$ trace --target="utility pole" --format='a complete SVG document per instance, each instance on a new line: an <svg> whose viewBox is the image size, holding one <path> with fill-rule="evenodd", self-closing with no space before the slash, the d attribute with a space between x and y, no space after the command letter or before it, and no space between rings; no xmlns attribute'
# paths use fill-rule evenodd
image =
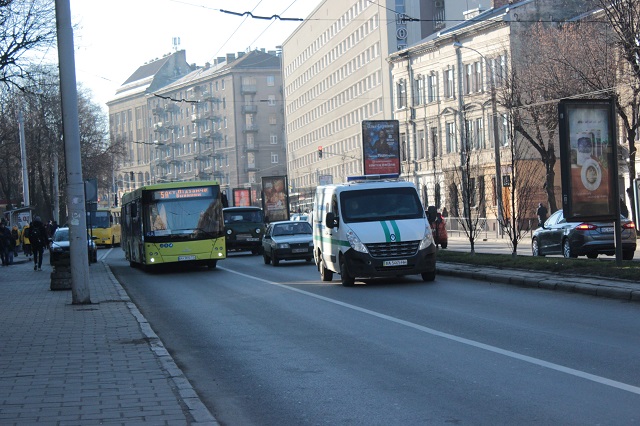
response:
<svg viewBox="0 0 640 426"><path fill-rule="evenodd" d="M29 181L27 164L26 147L25 137L24 130L24 120L23 115L21 110L19 110L18 113L19 135L21 154L22 175L23 179L23 197L24 207L30 206L29 187Z"/></svg>
<svg viewBox="0 0 640 426"><path fill-rule="evenodd" d="M72 287L72 304L90 304L88 252L84 185L81 163L78 110L77 89L75 73L75 65L73 35L69 0L55 0L57 33L63 120L63 131L67 173L67 204L69 212L70 242L70 256Z"/></svg>
<svg viewBox="0 0 640 426"><path fill-rule="evenodd" d="M462 188L463 214L463 219L470 220L470 201L469 184L467 174L467 146L464 113L463 88L462 78L463 80L462 64L461 49L462 45L457 42L453 44L456 49L457 63L458 73L457 71L458 105L458 117L460 132L460 152Z"/></svg>

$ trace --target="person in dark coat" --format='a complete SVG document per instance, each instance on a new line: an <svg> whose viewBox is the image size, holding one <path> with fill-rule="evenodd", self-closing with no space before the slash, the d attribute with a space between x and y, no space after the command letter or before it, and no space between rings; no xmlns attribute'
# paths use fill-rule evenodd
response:
<svg viewBox="0 0 640 426"><path fill-rule="evenodd" d="M539 203L538 208L536 213L538 218L538 227L542 227L547 218L548 211L547 210L545 206L541 203Z"/></svg>
<svg viewBox="0 0 640 426"><path fill-rule="evenodd" d="M3 219L0 223L0 255L2 262L2 266L7 266L11 263L9 255L11 250L13 254L12 239L11 233Z"/></svg>
<svg viewBox="0 0 640 426"><path fill-rule="evenodd" d="M29 237L34 258L34 270L41 270L43 253L44 253L44 249L48 244L47 232L45 227L39 216L36 216L30 225L29 230Z"/></svg>

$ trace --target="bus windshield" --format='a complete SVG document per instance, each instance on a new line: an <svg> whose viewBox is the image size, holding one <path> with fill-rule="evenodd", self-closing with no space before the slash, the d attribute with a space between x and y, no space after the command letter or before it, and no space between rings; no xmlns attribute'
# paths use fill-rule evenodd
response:
<svg viewBox="0 0 640 426"><path fill-rule="evenodd" d="M400 188L376 189L365 190L349 191L344 192L340 195L341 205L341 215L345 223L357 222L411 219L418 219L424 217L424 211L420 200L416 192L413 188L405 187Z"/></svg>
<svg viewBox="0 0 640 426"><path fill-rule="evenodd" d="M147 236L176 236L188 234L199 234L204 238L213 238L223 235L224 224L216 205L220 203L219 199L205 198L193 198L189 199L176 199L156 201L152 201L146 206L145 221L145 229L149 230Z"/></svg>
<svg viewBox="0 0 640 426"><path fill-rule="evenodd" d="M87 227L98 228L108 228L111 226L110 217L110 213L107 211L97 211L91 212L87 211Z"/></svg>

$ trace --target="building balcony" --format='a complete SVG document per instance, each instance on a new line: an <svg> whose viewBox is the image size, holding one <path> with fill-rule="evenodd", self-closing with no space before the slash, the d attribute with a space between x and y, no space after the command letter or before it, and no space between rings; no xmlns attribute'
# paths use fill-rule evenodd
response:
<svg viewBox="0 0 640 426"><path fill-rule="evenodd" d="M259 151L259 147L257 145L253 144L248 144L244 149L245 152L254 152Z"/></svg>
<svg viewBox="0 0 640 426"><path fill-rule="evenodd" d="M197 123L205 120L205 116L201 113L191 114L191 122Z"/></svg>
<svg viewBox="0 0 640 426"><path fill-rule="evenodd" d="M257 105L253 104L251 105L242 105L242 113L245 114L253 114L257 113Z"/></svg>
<svg viewBox="0 0 640 426"><path fill-rule="evenodd" d="M195 160L200 161L207 161L209 157L208 156L203 154L199 154L194 157Z"/></svg>
<svg viewBox="0 0 640 426"><path fill-rule="evenodd" d="M257 91L257 85L241 85L241 93L244 94L255 94Z"/></svg>
<svg viewBox="0 0 640 426"><path fill-rule="evenodd" d="M158 107L154 107L152 110L153 115L158 116L164 116L165 112L165 110L163 107L157 106Z"/></svg>
<svg viewBox="0 0 640 426"><path fill-rule="evenodd" d="M178 113L180 109L175 103L169 103L164 106L164 110L167 112L174 113Z"/></svg>
<svg viewBox="0 0 640 426"><path fill-rule="evenodd" d="M248 125L243 129L243 133L255 133L259 130L257 125Z"/></svg>
<svg viewBox="0 0 640 426"><path fill-rule="evenodd" d="M165 143L163 141L159 140L153 140L153 144L156 148L160 149L161 148L165 148Z"/></svg>
<svg viewBox="0 0 640 426"><path fill-rule="evenodd" d="M154 132L163 133L168 131L167 127L164 124L164 122L155 122L153 126Z"/></svg>
<svg viewBox="0 0 640 426"><path fill-rule="evenodd" d="M218 115L217 115L212 111L208 111L203 114L203 116L204 118L212 121L213 122L220 122L222 119L222 117Z"/></svg>

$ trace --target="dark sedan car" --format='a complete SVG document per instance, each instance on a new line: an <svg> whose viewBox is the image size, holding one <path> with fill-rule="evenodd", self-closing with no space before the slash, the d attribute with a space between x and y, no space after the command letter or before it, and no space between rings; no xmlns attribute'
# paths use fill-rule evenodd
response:
<svg viewBox="0 0 640 426"><path fill-rule="evenodd" d="M57 229L50 241L49 249L50 255L50 262L53 266L60 259L65 256L69 256L70 248L70 239L69 228L65 227ZM88 254L88 259L90 263L97 263L97 246L91 237L87 234Z"/></svg>
<svg viewBox="0 0 640 426"><path fill-rule="evenodd" d="M262 244L264 263L267 264L272 263L275 267L283 260L303 260L310 262L313 257L313 246L312 227L308 222L302 221L281 221L271 223L268 227L262 240Z"/></svg>
<svg viewBox="0 0 640 426"><path fill-rule="evenodd" d="M545 221L544 225L533 232L532 239L532 252L534 256L542 256L554 254L561 254L566 258L573 258L584 255L590 258L597 258L598 254L615 255L614 232L614 223L600 222L566 222L562 210L558 210ZM624 260L633 260L637 239L635 226L633 221L622 217L621 221L622 227L622 254Z"/></svg>

